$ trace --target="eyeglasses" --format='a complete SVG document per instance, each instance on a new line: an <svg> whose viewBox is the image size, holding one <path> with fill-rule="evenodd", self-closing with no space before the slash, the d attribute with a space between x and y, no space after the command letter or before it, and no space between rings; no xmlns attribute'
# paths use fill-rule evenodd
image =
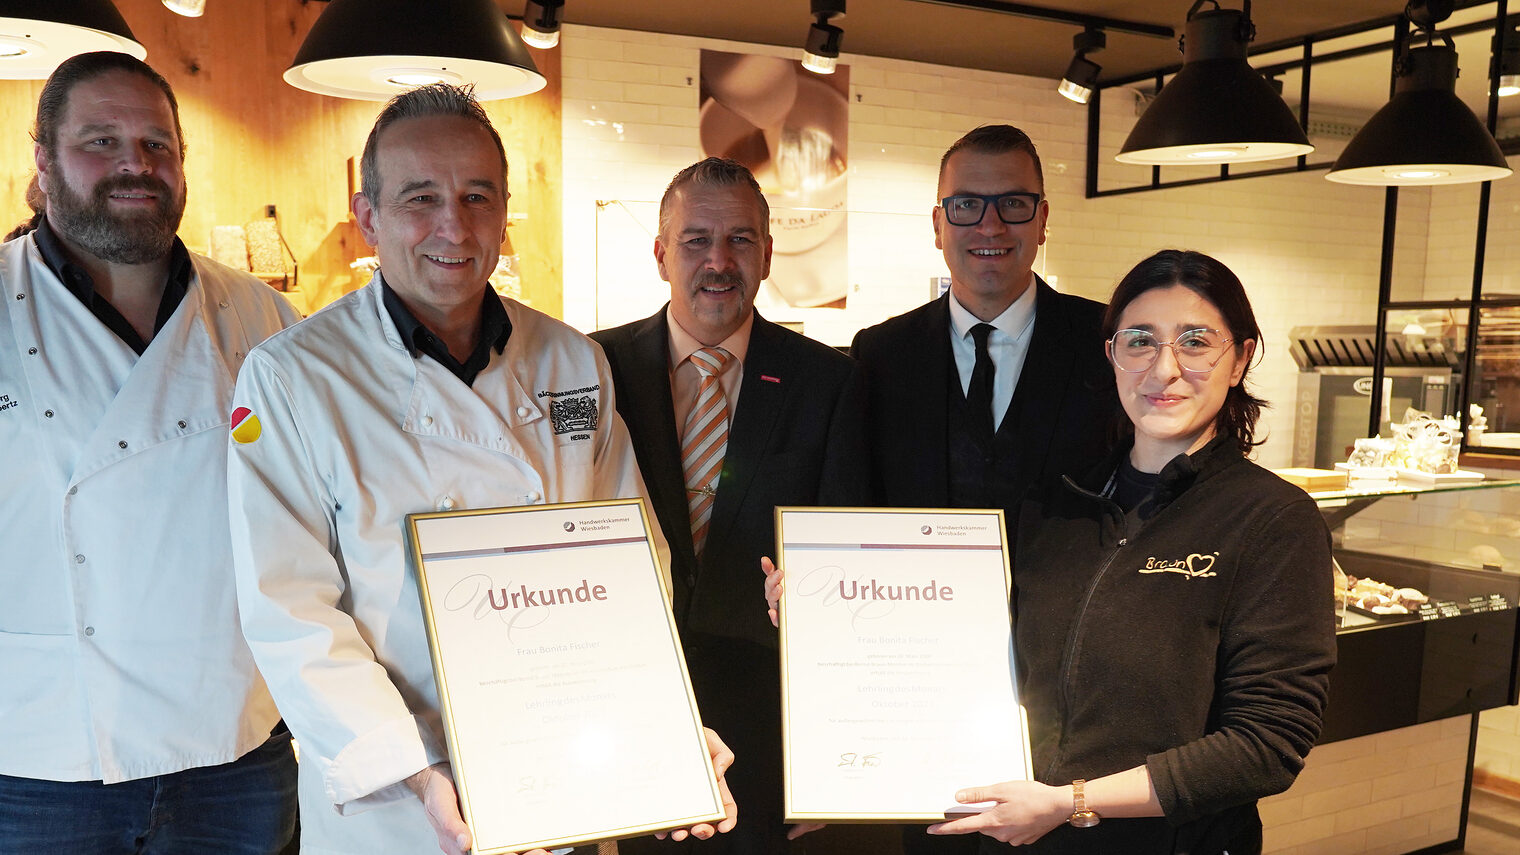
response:
<svg viewBox="0 0 1520 855"><path fill-rule="evenodd" d="M995 207L1002 222L1009 225L1019 225L1031 221L1037 212L1042 194L1025 192L1010 192L996 195L952 195L941 200L941 207L949 224L959 226L975 226L981 222L989 204Z"/></svg>
<svg viewBox="0 0 1520 855"><path fill-rule="evenodd" d="M1185 331L1170 342L1158 341L1154 334L1145 330L1127 329L1117 331L1106 343L1112 363L1123 372L1142 373L1150 370L1158 359L1162 348L1171 348L1178 365L1182 370L1196 374L1206 374L1212 371L1223 356L1226 348L1234 339L1224 338L1219 331L1203 328Z"/></svg>

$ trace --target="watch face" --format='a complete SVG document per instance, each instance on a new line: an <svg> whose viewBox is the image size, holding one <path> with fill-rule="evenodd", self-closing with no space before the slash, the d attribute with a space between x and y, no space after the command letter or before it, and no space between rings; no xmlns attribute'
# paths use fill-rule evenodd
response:
<svg viewBox="0 0 1520 855"><path fill-rule="evenodd" d="M1091 811L1080 811L1082 812L1073 813L1069 820L1069 824L1075 827L1084 828L1096 826L1100 821L1099 815Z"/></svg>

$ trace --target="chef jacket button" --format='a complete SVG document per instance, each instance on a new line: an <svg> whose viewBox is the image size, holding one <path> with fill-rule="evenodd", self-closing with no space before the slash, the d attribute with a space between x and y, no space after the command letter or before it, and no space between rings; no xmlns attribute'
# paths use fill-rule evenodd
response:
<svg viewBox="0 0 1520 855"><path fill-rule="evenodd" d="M68 495L72 496L77 495L78 489L77 485L71 487L68 491Z"/></svg>
<svg viewBox="0 0 1520 855"><path fill-rule="evenodd" d="M526 498L529 503L533 503L539 501L541 497L539 493L535 491L527 493Z"/></svg>
<svg viewBox="0 0 1520 855"><path fill-rule="evenodd" d="M34 347L29 347L28 351L28 355L36 355L38 352L38 348Z"/></svg>
<svg viewBox="0 0 1520 855"><path fill-rule="evenodd" d="M50 419L54 417L54 411L50 409L44 411L44 416Z"/></svg>
<svg viewBox="0 0 1520 855"><path fill-rule="evenodd" d="M437 504L438 510L443 511L448 511L453 510L456 506L455 499L451 496L443 496Z"/></svg>
<svg viewBox="0 0 1520 855"><path fill-rule="evenodd" d="M224 309L229 308L229 302L225 300L219 301L219 306Z"/></svg>
<svg viewBox="0 0 1520 855"><path fill-rule="evenodd" d="M95 633L95 629L91 626L87 626L84 631L85 636L93 636Z"/></svg>
<svg viewBox="0 0 1520 855"><path fill-rule="evenodd" d="M25 295L22 293L18 293L16 296L16 300L20 301L25 299Z"/></svg>
<svg viewBox="0 0 1520 855"><path fill-rule="evenodd" d="M128 443L124 440L118 442L119 448L124 450L128 448Z"/></svg>
<svg viewBox="0 0 1520 855"><path fill-rule="evenodd" d="M177 423L178 428L182 430L187 428L187 422L184 420L179 420Z"/></svg>
<svg viewBox="0 0 1520 855"><path fill-rule="evenodd" d="M86 561L86 556L82 554L76 554L74 557L76 564L84 564Z"/></svg>
<svg viewBox="0 0 1520 855"><path fill-rule="evenodd" d="M516 412L519 417L524 418L528 417L531 412L530 408L523 406L517 408Z"/></svg>
<svg viewBox="0 0 1520 855"><path fill-rule="evenodd" d="M430 427L434 424L434 419L430 416L424 415L421 420L421 424L425 427Z"/></svg>

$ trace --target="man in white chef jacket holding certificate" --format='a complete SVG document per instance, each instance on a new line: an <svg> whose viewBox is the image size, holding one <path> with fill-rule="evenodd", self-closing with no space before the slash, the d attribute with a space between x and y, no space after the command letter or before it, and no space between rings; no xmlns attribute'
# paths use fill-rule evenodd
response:
<svg viewBox="0 0 1520 855"><path fill-rule="evenodd" d="M235 395L229 477L239 593L245 636L301 747L302 846L305 853L463 853L471 847L449 768L423 615L403 543L403 520L408 513L644 496L627 430L616 414L607 364L596 344L554 319L497 296L487 284L505 237L507 195L505 150L484 112L468 91L439 83L402 94L384 107L366 144L362 161L363 189L351 202L358 225L380 258L380 270L366 287L335 302L290 335L278 336L251 353ZM720 773L733 756L709 734ZM699 838L733 826L733 810L723 824L690 829Z"/></svg>

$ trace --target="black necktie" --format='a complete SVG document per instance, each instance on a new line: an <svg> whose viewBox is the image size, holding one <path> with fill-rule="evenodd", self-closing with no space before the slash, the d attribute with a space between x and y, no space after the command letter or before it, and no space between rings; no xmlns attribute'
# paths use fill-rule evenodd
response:
<svg viewBox="0 0 1520 855"><path fill-rule="evenodd" d="M995 370L988 348L988 339L994 328L991 324L980 323L972 327L971 332L975 342L975 364L970 380L967 395L967 403L973 427L983 439L990 440L994 434L992 410L992 396Z"/></svg>

